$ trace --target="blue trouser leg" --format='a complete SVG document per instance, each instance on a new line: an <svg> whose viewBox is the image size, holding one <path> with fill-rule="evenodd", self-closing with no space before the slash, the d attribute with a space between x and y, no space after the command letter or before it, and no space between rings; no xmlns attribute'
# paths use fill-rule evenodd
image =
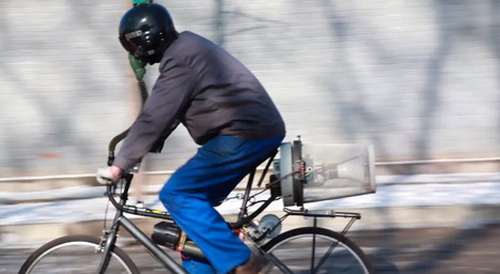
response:
<svg viewBox="0 0 500 274"><path fill-rule="evenodd" d="M212 265L205 260L200 260L196 258L183 258L182 260L184 269L188 271L188 273L195 274L193 273L200 274L217 274L216 270L212 267Z"/></svg>
<svg viewBox="0 0 500 274"><path fill-rule="evenodd" d="M283 137L267 140L253 140L247 141L231 136L219 136L211 140L198 150L197 154L175 172L164 186L160 193L160 198L163 203L176 222L201 249L217 273L226 273L247 261L251 253L247 246L233 233L223 218L213 207L226 197L243 178L254 168L267 158L281 143ZM201 262L189 262L195 264Z"/></svg>

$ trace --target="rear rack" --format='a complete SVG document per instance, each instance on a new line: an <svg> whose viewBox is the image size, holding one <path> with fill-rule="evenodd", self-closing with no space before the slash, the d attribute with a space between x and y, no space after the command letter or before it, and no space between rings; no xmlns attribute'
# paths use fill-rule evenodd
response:
<svg viewBox="0 0 500 274"><path fill-rule="evenodd" d="M340 234L345 235L351 227L355 221L361 219L361 215L358 213L349 212L345 212L330 210L325 210L311 211L306 209L294 210L287 208L282 209L286 214L282 218L282 220L289 216L296 216L313 217L314 227L318 226L317 225L317 218L346 218L350 219Z"/></svg>

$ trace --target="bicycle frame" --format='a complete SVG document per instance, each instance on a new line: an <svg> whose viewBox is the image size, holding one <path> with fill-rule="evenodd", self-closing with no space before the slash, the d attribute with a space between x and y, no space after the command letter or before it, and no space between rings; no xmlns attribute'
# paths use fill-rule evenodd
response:
<svg viewBox="0 0 500 274"><path fill-rule="evenodd" d="M187 273L179 264L159 247L135 225L127 218L122 214L126 213L143 216L169 220L173 222L171 216L165 211L158 211L145 208L138 208L134 206L130 206L126 204L128 200L128 193L133 177L132 173L125 173L122 180L124 181L124 188L120 196L119 202L116 201L114 195L117 185L113 184L107 185L107 190L106 195L117 211L110 230L104 232L101 245L104 246L102 259L99 265L99 273L104 273L109 263L112 249L115 245L119 229L122 226L137 240L145 247L149 250L152 255L168 269L174 273ZM268 200L249 216L245 216L248 201L255 173L255 168L249 175L249 179L246 187L245 194L238 218L238 222L230 224L232 228L240 228L249 222L269 206L269 204L278 197L272 194ZM260 178L259 185L261 184L277 151L269 158L265 169Z"/></svg>
<svg viewBox="0 0 500 274"><path fill-rule="evenodd" d="M120 197L120 201L117 203L112 194L117 185L108 185L107 195L117 211L113 221L111 229L105 232L102 238L103 243L100 246L104 246L102 259L99 265L99 273L104 273L110 261L112 248L115 244L120 226L124 228L137 240L160 262L168 269L174 273L188 273L179 264L159 247L135 225L127 218L122 214L128 213L166 219L172 219L167 213L154 213L145 211L145 213L138 214L132 210L132 207L126 205L128 198L128 192L133 176L129 174L124 177L125 183L125 187Z"/></svg>
<svg viewBox="0 0 500 274"><path fill-rule="evenodd" d="M127 205L128 197L128 192L132 181L133 175L129 173L125 173L122 181L123 189L119 195L119 201L115 200L115 195L118 184L108 184L106 195L111 203L117 209L111 228L105 231L101 241L101 246L103 253L99 267L99 273L104 273L109 263L111 256L111 251L115 245L120 226L124 228L149 251L153 257L154 257L168 269L174 273L188 273L177 262L157 245L124 215L124 213L167 220L174 222L171 216L165 211L155 210ZM271 182L265 186L265 190L271 189L271 195L265 202L249 215L247 211L250 200L250 194L255 174L255 169L249 175L237 221L229 224L232 229L239 229L246 225L251 224L252 220L265 210L272 202L280 198L281 193L279 189L280 183L285 177L294 175L295 173L288 174ZM292 210L284 208L285 215L280 218L280 222L274 227L268 230L268 232L272 231L285 219L289 216L297 216L310 217L314 218L314 228L317 223L317 218L325 217L329 218L342 217L351 219L341 233L343 235L347 232L354 222L356 220L361 218L359 213L339 212L332 211L325 213L318 213L307 211L303 207L299 210ZM261 185L277 152L270 156L257 185ZM254 240L260 243L267 235L267 231ZM280 263L273 258L269 258L278 266Z"/></svg>

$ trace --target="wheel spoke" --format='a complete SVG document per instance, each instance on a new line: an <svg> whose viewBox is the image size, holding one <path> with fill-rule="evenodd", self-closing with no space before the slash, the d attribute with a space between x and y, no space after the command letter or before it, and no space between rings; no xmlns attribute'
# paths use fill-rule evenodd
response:
<svg viewBox="0 0 500 274"><path fill-rule="evenodd" d="M289 274L293 274L293 272L280 260L273 254L271 253L269 253L265 255L267 256L265 257L269 258L274 265L275 266L283 273Z"/></svg>
<svg viewBox="0 0 500 274"><path fill-rule="evenodd" d="M60 238L48 243L41 247L32 254L23 265L19 273L79 273L97 273L99 263L103 255L102 252L98 252L99 242L98 238L83 236L69 236ZM111 260L107 269L109 273L138 273L137 267L121 249L115 247L114 251L110 254Z"/></svg>
<svg viewBox="0 0 500 274"><path fill-rule="evenodd" d="M318 264L313 270L312 273L317 273L317 272L320 268L327 260L330 256L333 251L338 245L338 240L337 242L333 242L329 249L328 250L325 254L321 259Z"/></svg>
<svg viewBox="0 0 500 274"><path fill-rule="evenodd" d="M270 241L262 247L268 254L277 259L281 264L275 264L277 272L278 269L284 273L316 273L320 274L343 273L372 273L372 266L362 251L351 241L340 234L323 228L313 227L307 228L299 228L283 233ZM286 268L282 266L286 264Z"/></svg>

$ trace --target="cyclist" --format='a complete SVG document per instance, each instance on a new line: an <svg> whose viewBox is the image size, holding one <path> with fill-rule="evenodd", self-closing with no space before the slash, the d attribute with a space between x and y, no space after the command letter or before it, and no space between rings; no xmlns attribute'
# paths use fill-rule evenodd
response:
<svg viewBox="0 0 500 274"><path fill-rule="evenodd" d="M202 37L189 31L177 32L168 11L161 5L153 3L142 3L133 7L122 17L119 28L119 37L122 45L127 50L137 77L142 78L146 64L159 63L160 73L150 95L124 141L111 167L98 169L97 177L100 182L120 178L124 170L132 170L148 152L160 152L164 142L171 132L181 123L187 128L194 141L201 146L195 155L173 174L159 193L160 199L175 221L202 250L208 261L183 256L183 265L189 273L258 273L264 264L230 229L222 217L213 207L219 204L251 170L261 163L277 149L285 135L285 125L279 112L262 85L246 67L222 48Z"/></svg>

